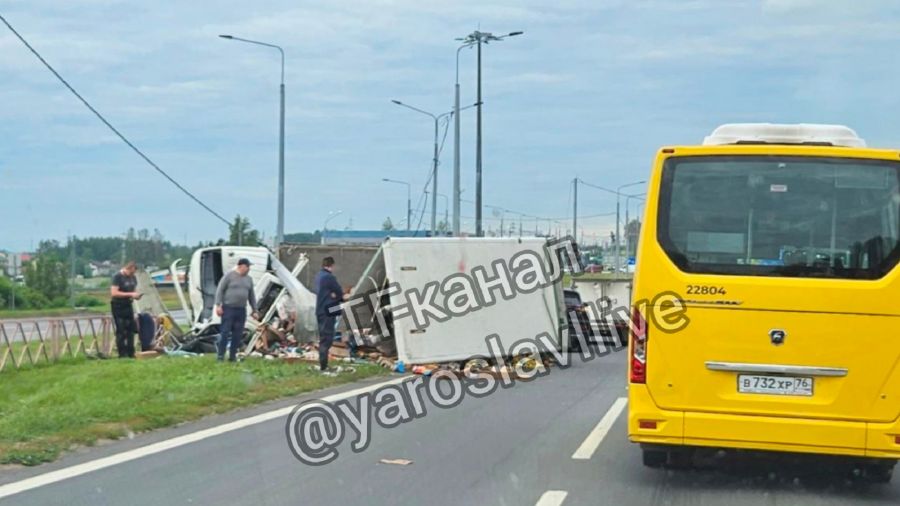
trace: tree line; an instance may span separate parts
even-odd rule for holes
[[[49,240],[40,241],[31,261],[26,262],[22,269],[25,280],[24,286],[14,286],[12,281],[0,276],[0,308],[11,306],[12,298],[15,297],[15,307],[25,309],[37,309],[51,307],[65,307],[69,302],[70,286],[72,275],[88,277],[92,275],[91,262],[108,262],[117,268],[124,261],[134,261],[142,268],[152,267],[166,268],[176,259],[188,260],[196,249],[212,246],[234,245],[255,246],[262,244],[265,239],[259,231],[253,228],[247,218],[238,215],[230,225],[228,237],[208,242],[200,242],[193,246],[173,244],[157,229],[130,229],[122,236],[71,238],[67,241]],[[290,234],[285,237],[287,241],[308,242],[319,242],[319,231],[312,234]],[[103,302],[79,295],[74,302],[76,306],[88,306]]]

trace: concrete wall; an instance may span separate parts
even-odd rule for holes
[[[593,302],[597,304],[601,297],[609,297],[613,308],[618,307],[630,308],[632,288],[632,279],[623,279],[616,280],[599,280],[575,281],[575,288],[581,296],[583,302]],[[630,309],[626,312],[630,314]]]
[[[310,290],[314,290],[313,280],[316,274],[321,268],[322,260],[327,256],[331,256],[335,259],[336,265],[334,272],[338,280],[345,288],[354,286],[373,257],[379,246],[349,246],[287,243],[281,245],[278,252],[279,260],[289,269],[293,269],[301,253],[305,253],[310,259],[309,264],[301,273],[299,277],[300,282]]]

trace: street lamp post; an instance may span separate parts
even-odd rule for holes
[[[464,38],[457,39],[464,43],[457,51],[457,81],[455,90],[456,94],[455,105],[457,112],[459,105],[458,62],[459,50],[465,47],[477,46],[477,96],[476,103],[478,104],[476,126],[476,237],[483,236],[482,225],[482,109],[481,46],[492,41],[499,41],[507,37],[520,35],[525,32],[519,31],[512,32],[501,36],[496,36],[488,32],[483,32],[476,30]],[[457,122],[455,129],[455,149],[456,153],[455,174],[455,188],[458,188],[458,165],[459,127]],[[458,209],[458,202],[455,202],[455,209]]]
[[[321,237],[321,244],[325,245],[325,233],[327,229],[327,224],[334,218],[339,215],[344,211],[338,210],[329,212],[324,222]]]
[[[473,107],[478,104],[473,104],[459,110],[458,103],[455,110],[436,115],[432,113],[409,105],[397,100],[391,100],[395,104],[404,107],[428,116],[432,118],[434,123],[433,156],[432,185],[432,193],[437,195],[438,177],[439,151],[438,141],[439,135],[439,124],[440,120],[448,116],[459,115],[455,112]],[[437,212],[436,199],[432,199],[431,228],[432,237],[436,232],[436,218]]]
[[[407,186],[407,215],[406,219],[407,223],[407,231],[411,230],[410,229],[411,219],[411,184],[405,181],[395,180],[387,178],[382,178],[382,181],[397,184],[401,184]]]
[[[449,199],[446,194],[441,193],[437,193],[437,196],[444,199],[444,209],[445,207],[444,217],[443,221],[449,225]],[[426,194],[430,194],[430,192],[426,190]]]
[[[284,234],[284,181],[285,177],[284,166],[285,117],[285,95],[284,72],[284,51],[280,46],[268,43],[236,37],[231,35],[220,35],[221,38],[259,45],[276,49],[280,52],[281,60],[280,101],[279,140],[279,161],[278,184],[278,201],[275,249],[283,242]]]
[[[573,235],[575,239],[577,246],[577,219],[578,197],[578,180],[577,175],[573,180],[573,231],[574,231]]]

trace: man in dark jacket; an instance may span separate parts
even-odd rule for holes
[[[133,301],[143,296],[137,290],[137,281],[135,276],[136,268],[135,262],[130,261],[118,272],[113,276],[110,290],[111,300],[111,307],[116,337],[116,345],[119,358],[135,358],[134,335],[137,331],[137,327],[133,307]]]
[[[328,354],[334,339],[336,323],[341,313],[339,307],[345,298],[342,287],[333,273],[335,262],[331,256],[323,258],[321,271],[316,276],[314,282],[314,288],[317,295],[316,311],[319,339],[319,354],[320,370],[324,372],[328,370]]]

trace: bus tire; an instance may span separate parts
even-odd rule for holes
[[[865,474],[866,480],[872,483],[886,484],[891,481],[895,463],[893,462],[889,464],[878,463],[869,465],[865,467]]]
[[[668,462],[668,452],[664,450],[652,449],[642,449],[642,457],[643,465],[650,468],[661,468]]]

